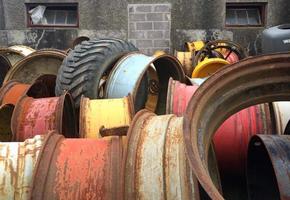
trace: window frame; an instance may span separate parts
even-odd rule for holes
[[[250,27],[255,28],[261,28],[265,27],[266,23],[266,16],[267,2],[251,3],[243,3],[237,2],[235,3],[226,3],[225,21],[224,23],[226,28],[246,28]],[[227,10],[229,9],[237,9],[235,10],[242,9],[247,9],[245,10],[254,9],[258,9],[260,16],[261,23],[256,25],[252,24],[227,24]]]
[[[27,23],[27,27],[32,28],[79,28],[79,7],[78,3],[27,3],[25,4],[26,8],[26,13]],[[45,24],[47,25],[41,24],[33,24],[31,18],[29,14],[29,10],[30,10],[34,7],[39,6],[37,5],[41,5],[49,7],[76,7],[76,24],[72,25],[58,24]]]

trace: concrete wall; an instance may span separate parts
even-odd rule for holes
[[[246,47],[250,54],[254,55],[260,52],[260,41],[261,33],[264,28],[225,28],[225,8],[226,2],[267,2],[267,12],[266,27],[272,26],[284,23],[290,23],[290,1],[288,0],[191,0],[112,0],[21,0],[0,0],[0,45],[5,46],[17,44],[25,44],[37,49],[42,48],[54,48],[65,49],[71,46],[73,39],[78,36],[84,36],[100,38],[105,37],[116,37],[124,39],[128,39],[138,46],[143,51],[149,54],[158,49],[163,49],[172,52],[174,49],[183,50],[184,42],[199,39],[231,39]],[[27,24],[25,3],[46,3],[48,2],[78,2],[79,6],[80,24],[79,28],[54,29],[28,28]],[[143,11],[146,17],[142,22],[143,26],[138,22],[133,20],[132,15],[139,14]],[[159,5],[165,5],[164,10],[159,11],[155,11],[155,7]],[[163,22],[154,27],[154,22]],[[146,6],[151,8],[146,11]],[[139,10],[134,10],[139,6]]]

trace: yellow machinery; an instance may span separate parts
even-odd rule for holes
[[[193,71],[192,76],[190,77],[195,78],[204,78],[209,76],[214,73],[221,68],[229,64],[229,62],[223,59],[219,58],[205,58],[203,61],[199,62]]]
[[[187,51],[193,52],[201,50],[204,46],[205,45],[204,41],[196,41],[192,42],[187,42],[185,43],[185,47]]]

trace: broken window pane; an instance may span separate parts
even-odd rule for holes
[[[38,5],[39,6],[31,5],[27,4],[27,5],[29,9],[28,13],[30,18],[30,25],[35,26],[35,25],[48,26],[77,26],[78,22],[78,13],[77,4],[60,4],[60,7],[56,4]]]

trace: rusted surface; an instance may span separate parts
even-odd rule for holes
[[[258,134],[273,134],[273,129],[271,123],[270,113],[268,104],[259,104],[261,105],[252,106],[242,110],[228,118],[216,131],[214,137],[215,150],[219,166],[220,172],[225,176],[245,177],[246,169],[246,164],[248,144],[252,136]]]
[[[174,114],[178,116],[183,116],[184,113],[186,109],[188,103],[192,96],[199,86],[197,85],[186,85],[170,78],[169,80],[168,87],[167,98],[166,109],[166,113],[169,114]]]
[[[158,99],[160,87],[159,86],[159,79],[156,71],[153,65],[149,67],[147,72],[148,76],[148,93],[147,100],[145,106],[145,108],[153,112],[156,110]]]
[[[61,136],[62,135],[50,133],[44,144],[40,154],[34,175],[32,194],[32,199],[53,200],[64,200],[68,199],[73,200],[86,200],[93,199],[106,200],[113,199],[111,200],[119,199],[120,195],[120,177],[122,154],[122,141],[120,137],[111,137],[108,139],[66,139]]]
[[[0,90],[0,101],[1,105],[5,104],[9,104],[16,105],[17,101],[21,98],[20,97],[26,94],[31,97],[37,98],[49,96],[48,91],[48,90],[45,84],[41,82],[36,82],[30,85],[31,84],[26,84],[20,83],[16,81],[8,81]]]
[[[144,110],[140,110],[136,115],[129,129],[128,136],[128,142],[123,165],[123,174],[124,182],[123,187],[124,195],[124,199],[199,199],[199,193],[197,183],[192,171],[190,169],[186,159],[185,148],[183,141],[182,126],[183,118],[170,115],[157,116],[153,113]]]
[[[4,83],[10,80],[15,80],[19,81],[23,83],[32,83],[38,78],[41,76],[46,74],[51,75],[57,75],[58,70],[61,65],[64,58],[65,58],[66,54],[58,51],[54,51],[49,50],[45,51],[37,51],[17,62],[13,68],[7,74],[5,78]]]
[[[218,129],[214,138],[215,151],[216,153],[220,171],[222,174],[226,174],[245,177],[246,158],[248,143],[252,135],[263,133],[266,134],[271,134],[274,130],[271,124],[271,118],[268,104],[261,104],[244,109],[228,118]],[[178,116],[183,116],[186,110],[188,103],[199,86],[197,85],[189,86],[171,79],[169,81],[167,101],[167,114],[175,114]]]
[[[40,150],[44,140],[43,136],[36,136],[32,139],[29,139],[24,142],[1,142],[0,145],[0,199],[6,200],[10,199],[25,200],[29,199],[30,194],[32,186],[32,181],[33,171],[37,161]]]
[[[6,48],[0,48],[0,55],[4,55],[9,61],[10,62],[12,67],[14,67],[15,63],[17,63],[17,62],[35,51],[35,50],[29,47],[21,45],[16,45]]]
[[[148,68],[153,67],[155,68],[158,78],[159,83],[158,92],[158,100],[156,110],[156,112],[160,114],[164,114],[166,109],[166,94],[168,83],[169,78],[171,77],[184,83],[185,79],[185,75],[183,71],[182,67],[180,63],[177,59],[172,56],[168,55],[161,55],[157,57],[150,57],[143,54],[137,52],[133,52],[126,55],[119,60],[111,72],[109,76],[106,84],[105,93],[105,98],[121,98],[128,95],[130,93],[133,98],[135,109],[137,111],[145,107],[146,101],[148,97],[148,80],[150,80],[150,73],[148,73]]]
[[[31,47],[23,45],[12,45],[14,46],[10,46],[7,48],[21,52],[22,55],[27,56],[36,51],[34,50],[36,49],[31,48]]]
[[[175,51],[175,55],[182,65],[184,71],[187,76],[191,77],[194,67],[193,64],[194,56],[195,52],[193,50],[193,52],[191,51],[187,52]]]
[[[14,105],[10,104],[5,104],[0,107],[0,142],[10,142],[12,139],[11,122],[11,120],[14,108]]]
[[[252,138],[249,145],[247,171],[247,176],[249,192],[249,199],[274,199],[289,200],[290,198],[290,136],[257,135]]]
[[[13,141],[24,141],[25,139],[33,137],[35,135],[40,135],[47,134],[49,130],[56,130],[62,134],[67,137],[75,137],[77,136],[75,115],[71,98],[69,94],[65,94],[59,97],[42,98],[36,99],[27,96],[23,96],[18,102],[13,113],[11,125],[12,125]]]
[[[22,84],[16,81],[10,81],[5,84],[4,84],[0,90],[0,99],[1,105],[6,104],[11,104],[16,105],[16,103],[23,94],[25,94],[25,93],[29,87],[29,84]]]
[[[199,88],[189,103],[184,120],[183,130],[186,147],[187,157],[194,172],[202,186],[212,199],[224,199],[214,185],[209,175],[209,169],[207,168],[208,158],[208,151],[211,140],[215,132],[225,119],[240,110],[253,105],[273,101],[290,100],[290,54],[278,54],[259,56],[246,59],[232,65],[226,67],[212,76],[205,82]]]
[[[0,87],[1,87],[5,77],[8,72],[11,68],[11,64],[9,60],[4,56],[0,54]]]
[[[106,128],[103,126],[102,126],[99,131],[99,132],[102,137],[113,136],[126,136],[129,128],[129,126],[114,127],[110,128]]]
[[[80,128],[79,132],[81,137],[86,138],[98,138],[103,137],[99,130],[103,127],[110,130],[112,128],[120,127],[125,126],[129,126],[134,114],[134,110],[132,100],[130,95],[127,97],[116,99],[98,99],[90,100],[89,98],[83,97],[81,98],[80,109]],[[118,134],[122,134],[123,132]]]

